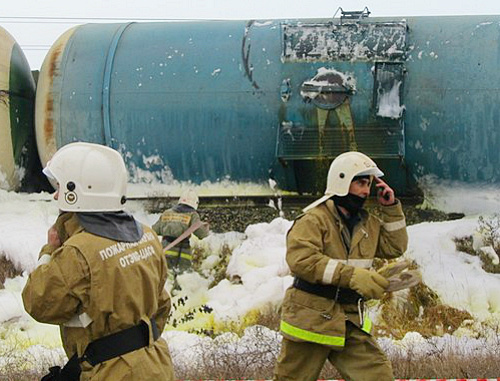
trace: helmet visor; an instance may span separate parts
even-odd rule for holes
[[[371,176],[380,177],[384,176],[384,173],[377,167],[373,167],[375,168],[370,168],[361,172],[356,174],[355,177],[360,176],[365,176],[369,175]]]
[[[43,167],[42,173],[49,179],[52,180],[56,180],[55,176],[53,174],[47,165],[44,169]]]

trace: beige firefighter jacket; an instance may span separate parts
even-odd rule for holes
[[[164,286],[167,276],[167,266],[158,237],[149,227],[143,226],[143,237],[137,242],[129,243],[116,241],[94,235],[84,231],[75,214],[63,224],[69,238],[56,250],[47,245],[42,248],[38,266],[30,275],[23,292],[23,299],[26,311],[39,322],[60,325],[62,343],[69,359],[75,352],[80,358],[89,343],[101,337],[135,326],[143,320],[151,327],[150,318],[155,318],[160,333],[164,329],[171,307],[170,297]],[[80,380],[174,380],[172,365],[166,342],[160,338],[148,346],[96,365],[92,367],[88,362],[82,362],[82,372]]]
[[[354,267],[371,268],[374,257],[387,258],[395,258],[400,256],[406,251],[408,239],[404,215],[399,200],[394,206],[381,206],[382,214],[381,219],[362,209],[361,220],[354,228],[352,238],[332,200],[328,200],[299,217],[294,223],[287,236],[287,249],[286,260],[293,274],[309,282],[348,288]],[[326,298],[297,289],[292,286],[286,292],[282,309],[281,331],[284,336],[294,341],[305,341],[317,343],[341,349],[345,342],[345,320],[349,320],[368,333],[371,331],[371,323],[368,318],[361,318],[358,305],[342,305]]]

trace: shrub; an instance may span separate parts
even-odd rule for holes
[[[497,256],[500,255],[500,214],[497,213],[490,217],[480,216],[478,220],[478,230],[472,235],[455,238],[455,244],[458,251],[464,252],[474,256],[478,256],[481,260],[483,270],[490,273],[499,274],[500,272],[500,263],[494,263],[491,257],[484,252],[481,248],[487,246],[493,249]],[[474,234],[476,237],[476,243],[474,240]]]
[[[5,254],[4,253],[0,253],[0,289],[4,289],[4,285],[5,279],[14,277],[22,274],[22,272],[16,268],[12,262],[6,258]]]

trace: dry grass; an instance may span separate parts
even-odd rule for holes
[[[177,379],[205,380],[210,379],[272,379],[276,359],[279,352],[279,345],[277,341],[263,335],[258,343],[235,343],[231,337],[221,337],[221,340],[209,342],[195,349],[201,359],[199,362],[180,363],[173,357]],[[397,353],[387,353],[392,364],[395,377],[403,379],[413,379],[417,378],[430,379],[448,378],[452,379],[483,378],[494,378],[500,374],[500,365],[496,353],[500,348],[491,348],[489,354],[480,354],[474,353],[462,354],[458,347],[455,353],[452,348],[440,348],[436,346],[426,353],[421,353],[417,347],[415,352]],[[341,374],[327,361],[320,376],[321,379],[342,379]]]
[[[411,358],[391,358],[394,372],[397,378],[401,378],[405,379],[410,378],[440,379],[442,378],[449,379],[490,378],[496,378],[500,373],[500,367],[498,364],[498,356],[493,354],[487,355],[473,355],[467,356],[451,354],[445,354],[438,352],[430,355]]]
[[[183,360],[172,353],[176,378],[182,380],[239,379],[272,379],[275,362],[279,351],[279,347],[274,340],[270,340],[267,336],[261,336],[259,345],[255,342],[234,344],[233,340],[226,337],[217,341],[207,342],[192,350],[200,360],[196,362]],[[422,354],[387,354],[392,363],[395,377],[403,379],[413,379],[418,378],[429,379],[450,378],[448,379],[495,378],[500,374],[500,364],[498,360],[498,348],[492,349],[489,355],[471,353],[466,355],[453,353],[445,353],[441,348],[435,348],[435,352]],[[25,370],[35,364],[18,361],[17,363],[3,364],[0,368],[0,381],[32,381],[39,380],[46,371]],[[332,365],[327,362],[319,378],[326,379],[341,379],[340,375]]]
[[[379,336],[386,336],[401,339],[409,332],[418,332],[424,337],[441,336],[444,334],[451,334],[462,325],[463,321],[472,319],[472,317],[468,312],[455,309],[441,304],[436,294],[423,283],[406,291],[401,291],[398,293],[388,294],[382,301],[378,324],[374,327]]]
[[[208,288],[212,288],[224,279],[228,279],[226,273],[228,264],[232,254],[232,250],[227,244],[223,244],[220,250],[219,256],[221,259],[213,269],[209,270],[209,274],[213,279]],[[206,257],[206,251],[201,247],[194,247],[192,251],[193,253],[192,270],[206,276],[207,271],[201,269],[201,265]]]
[[[40,380],[42,376],[48,373],[48,368],[55,365],[61,365],[64,360],[60,352],[50,352],[36,356],[28,351],[21,349],[25,347],[14,340],[2,341],[0,347],[0,381],[31,381]]]
[[[474,256],[478,256],[481,260],[481,265],[484,271],[494,274],[500,274],[500,264],[493,264],[491,259],[483,252],[479,250],[475,250],[473,247],[473,237],[469,235],[464,237],[455,238],[454,240],[457,250]],[[497,254],[500,255],[500,247],[497,243],[493,244],[487,241],[486,244],[492,246]]]
[[[0,253],[0,289],[4,289],[4,283],[7,278],[14,278],[14,277],[22,274],[22,272],[15,267],[11,261],[6,258],[4,253]]]
[[[255,379],[272,378],[273,369],[279,350],[277,333],[270,335],[268,330],[255,325],[252,335],[253,339],[249,340],[240,339],[237,335],[230,333],[219,336],[213,340],[204,341],[200,346],[190,349],[193,356],[183,362],[181,358],[174,353],[172,355],[175,366],[175,372],[178,379],[204,380],[211,379]]]
[[[279,333],[257,325],[250,328],[251,334],[243,336],[228,332],[211,339],[202,340],[192,348],[174,347],[171,352],[177,379],[183,380],[238,379],[272,379],[274,368],[280,347]],[[432,339],[428,339],[425,352],[416,345],[407,349],[391,346],[387,354],[392,364],[396,378],[408,379],[421,378],[427,379],[446,378],[494,378],[500,374],[500,365],[497,354],[500,350],[500,335],[498,341],[489,344],[487,351],[480,350],[467,352],[464,348],[438,345]],[[38,380],[45,373],[36,369],[48,369],[49,365],[58,363],[54,360],[46,365],[35,364],[34,359],[28,354],[23,355],[4,353],[0,349],[0,381],[27,381]],[[327,362],[321,374],[321,379],[341,379],[340,375],[332,365]],[[258,316],[259,321],[272,325],[279,321],[279,313],[271,313]],[[180,349],[187,352],[175,352]]]

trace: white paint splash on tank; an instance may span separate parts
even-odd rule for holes
[[[399,49],[398,48],[396,44],[393,44],[387,51],[387,53],[392,55],[395,54],[400,53],[404,53]]]
[[[143,154],[142,161],[146,168],[149,168],[154,165],[162,165],[164,164],[163,161],[160,156],[156,154],[157,155],[144,156]]]
[[[334,74],[340,76],[342,80],[343,84],[350,88],[354,91],[356,90],[356,80],[351,73],[346,73],[338,71],[333,68],[319,67],[316,76],[319,76],[329,74]],[[325,80],[321,81],[314,80],[310,80],[303,83],[305,84],[317,86],[328,86],[332,84]]]
[[[395,81],[391,89],[387,92],[382,91],[380,95],[377,115],[383,117],[387,117],[392,119],[396,119],[400,118],[405,107],[404,105],[400,105],[399,89],[402,83],[401,81]]]

